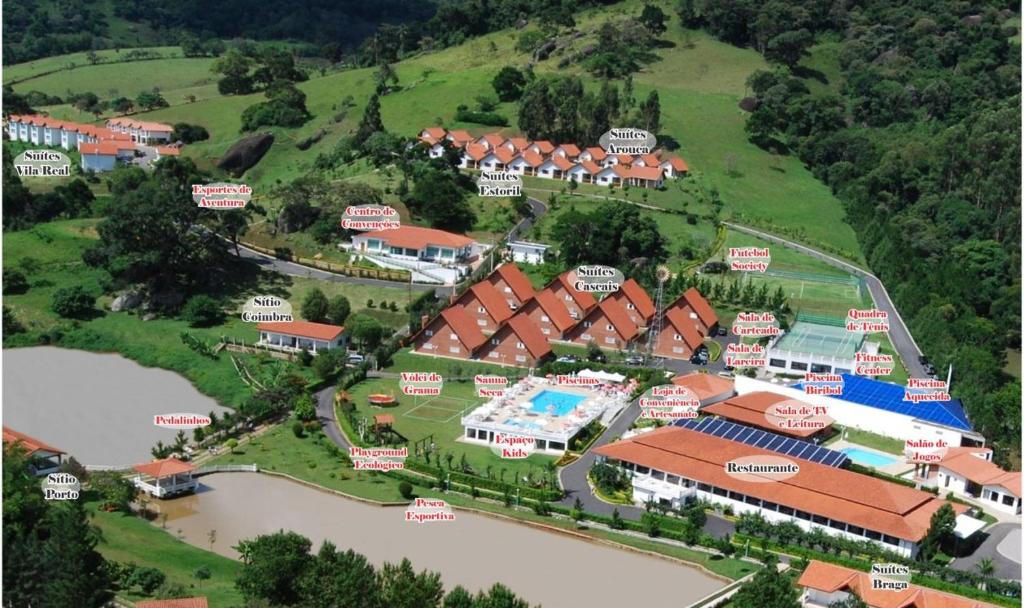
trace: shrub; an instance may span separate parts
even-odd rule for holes
[[[173,125],[173,130],[171,135],[172,141],[180,141],[185,144],[189,144],[198,141],[209,139],[209,134],[207,130],[200,125],[196,125],[185,123],[177,123]]]
[[[413,486],[407,481],[402,480],[398,486],[399,492],[404,499],[409,500],[413,499]]]
[[[192,327],[208,327],[219,324],[223,321],[224,315],[223,311],[217,301],[210,296],[201,294],[191,297],[186,303],[182,310],[181,317]]]
[[[307,348],[302,348],[298,355],[298,362],[304,367],[308,367],[313,360],[313,356]]]
[[[304,437],[304,427],[300,421],[295,421],[292,425],[292,431],[296,438],[300,438]]]
[[[129,578],[128,583],[131,586],[138,586],[144,594],[149,595],[153,593],[158,587],[163,584],[166,578],[165,574],[161,570],[150,567],[138,567]]]
[[[80,286],[72,286],[58,289],[53,294],[51,300],[51,306],[52,310],[62,317],[69,318],[81,318],[94,309],[95,301],[95,297],[89,294]]]
[[[28,281],[24,274],[18,270],[13,269],[3,272],[3,294],[18,294],[25,293],[29,287]]]

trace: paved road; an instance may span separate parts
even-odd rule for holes
[[[587,475],[595,460],[594,448],[607,444],[618,438],[628,429],[639,414],[639,405],[634,401],[616,417],[606,431],[598,438],[587,452],[576,461],[562,468],[559,473],[560,482],[566,494],[559,504],[572,507],[578,497],[586,511],[608,516],[617,508],[622,518],[639,520],[645,510],[639,507],[620,505],[612,505],[598,499],[592,492],[588,483]],[[734,525],[730,521],[712,514],[708,514],[707,522],[704,527],[705,532],[717,538],[734,532]]]
[[[728,222],[722,222],[728,227],[799,251],[864,279],[876,308],[888,312],[890,324],[889,338],[901,358],[911,377],[926,377],[925,371],[918,358],[922,354],[881,281],[873,274],[859,267],[812,248],[762,231]]]
[[[969,571],[977,573],[977,564],[984,558],[991,559],[995,568],[993,575],[998,578],[1009,580],[1021,580],[1021,562],[1011,559],[1010,555],[1015,555],[1020,560],[1021,539],[1020,524],[1014,523],[1000,523],[993,525],[982,532],[986,537],[972,555],[954,560],[950,567],[964,571]]]
[[[316,408],[317,417],[326,435],[336,444],[348,453],[350,444],[340,431],[333,408],[333,398],[337,387],[331,386],[322,390],[316,394],[317,401]]]

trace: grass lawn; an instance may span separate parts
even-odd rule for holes
[[[747,94],[745,81],[753,71],[767,67],[762,57],[753,50],[735,48],[700,33],[682,29],[671,5],[663,3],[669,18],[666,47],[655,50],[659,58],[636,74],[635,99],[642,99],[656,87],[661,99],[663,132],[680,143],[679,154],[686,158],[703,189],[716,188],[722,197],[724,217],[781,232],[810,244],[825,245],[859,262],[862,256],[839,201],[794,157],[777,157],[748,143],[743,127],[746,117],[736,104]],[[401,89],[381,98],[383,123],[390,131],[411,137],[426,125],[442,124],[449,128],[470,128],[476,134],[495,129],[453,121],[456,106],[473,103],[478,94],[492,94],[491,79],[503,65],[526,63],[529,57],[513,50],[518,32],[505,29],[441,51],[420,54],[396,64]],[[174,106],[138,115],[142,120],[200,123],[210,131],[212,139],[188,146],[183,153],[207,169],[238,139],[241,111],[264,98],[259,93],[246,96],[207,96],[206,60],[165,59],[124,65],[108,79],[95,75],[78,85],[88,90],[96,80],[124,95],[134,87],[159,85]],[[291,180],[309,170],[318,155],[331,150],[341,137],[353,131],[374,88],[373,69],[357,69],[317,75],[298,85],[307,96],[307,106],[314,118],[298,129],[271,128],[276,141],[262,161],[245,175],[245,181],[256,188],[256,195],[266,194],[266,187]],[[612,6],[590,9],[575,16],[584,34],[575,44],[584,45],[592,41],[594,27],[605,20],[639,14],[643,3],[633,0]],[[675,184],[663,192],[648,192],[650,204],[676,208],[689,203],[696,214],[708,212],[682,184]],[[44,77],[33,80],[62,93],[84,75],[119,67],[99,65],[79,68],[48,84]],[[582,75],[588,88],[598,88],[599,82],[574,65],[559,71],[556,58],[535,65],[537,74],[569,73]],[[322,129],[323,138],[303,152],[294,143]],[[503,103],[495,110],[517,124],[515,104]],[[165,61],[166,74],[154,78],[152,66]],[[197,95],[197,103],[179,104],[187,90]],[[637,189],[629,193],[630,200],[640,200],[642,194]],[[342,102],[351,95],[351,106]]]
[[[525,375],[525,370],[482,363],[442,359],[413,354],[406,349],[394,356],[394,365],[383,371],[394,373],[405,371],[438,372],[443,376],[444,382],[441,395],[437,397],[406,397],[401,394],[398,378],[370,378],[348,389],[358,416],[369,419],[375,414],[387,413],[395,416],[395,430],[412,442],[433,435],[433,440],[442,454],[453,454],[456,465],[464,454],[469,465],[481,476],[510,481],[514,478],[521,479],[531,473],[535,478],[545,473],[545,466],[554,461],[554,457],[535,454],[524,460],[502,459],[487,447],[457,442],[464,432],[459,418],[487,400],[477,397],[472,379],[475,374],[482,373],[507,376],[510,380]],[[382,408],[370,407],[367,396],[378,393],[390,394],[399,397],[397,406]]]
[[[5,67],[3,80],[4,84],[14,81],[20,81],[58,70],[78,69],[92,67],[87,56],[87,51],[40,58],[34,60]],[[152,47],[137,49],[159,54],[163,57],[181,57],[182,53],[180,47],[174,46]],[[109,49],[95,51],[96,55],[104,61],[119,61],[122,54],[119,50]],[[22,91],[20,87],[16,88],[17,92],[25,92],[33,90],[38,90],[52,94],[60,95],[61,93],[46,91],[36,86],[29,85]],[[73,89],[77,92],[93,89]],[[99,95],[101,91],[94,91]]]
[[[244,600],[233,584],[242,568],[242,563],[193,546],[177,539],[169,532],[137,516],[100,511],[96,507],[98,503],[93,502],[87,505],[92,517],[91,522],[99,528],[102,534],[97,549],[106,559],[124,563],[134,563],[139,566],[159,568],[165,574],[167,583],[183,585],[190,593],[208,598],[210,605],[215,607],[241,605]],[[194,572],[203,565],[212,573],[209,579],[200,581],[193,576]],[[123,598],[133,601],[149,599],[135,591],[123,594]]]
[[[846,439],[850,442],[881,451],[896,455],[902,455],[906,444],[902,441],[866,431],[848,427],[844,429],[846,434]],[[842,433],[836,434],[836,440],[842,437]]]

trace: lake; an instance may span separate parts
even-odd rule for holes
[[[473,591],[501,582],[532,603],[549,608],[580,606],[643,606],[647,608],[681,608],[725,586],[725,582],[677,562],[580,540],[526,525],[456,510],[454,521],[427,523],[405,522],[405,507],[379,507],[311,488],[282,478],[256,473],[222,473],[201,477],[203,487],[197,495],[160,503],[160,511],[168,512],[167,531],[199,547],[209,550],[208,532],[216,529],[215,552],[237,559],[236,542],[287,529],[312,539],[314,552],[327,539],[343,550],[351,548],[377,565],[408,557],[417,571],[425,569],[440,572],[448,590],[458,583]]]
[[[203,414],[230,411],[200,393],[183,377],[170,371],[144,367],[117,354],[103,354],[52,347],[3,349],[3,383],[4,425],[66,451],[84,465],[128,465],[151,461],[150,449],[157,441],[172,442],[177,431],[154,426],[153,417],[158,414],[183,413]]]

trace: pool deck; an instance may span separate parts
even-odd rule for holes
[[[901,456],[882,451],[851,442],[846,440],[841,439],[828,445],[829,449],[841,451],[847,448],[853,448],[881,456],[889,459],[893,459],[898,462],[881,467],[876,467],[877,471],[896,476],[904,476],[913,474],[914,466],[904,461]],[[851,457],[854,462],[863,466],[871,466],[859,463]]]

